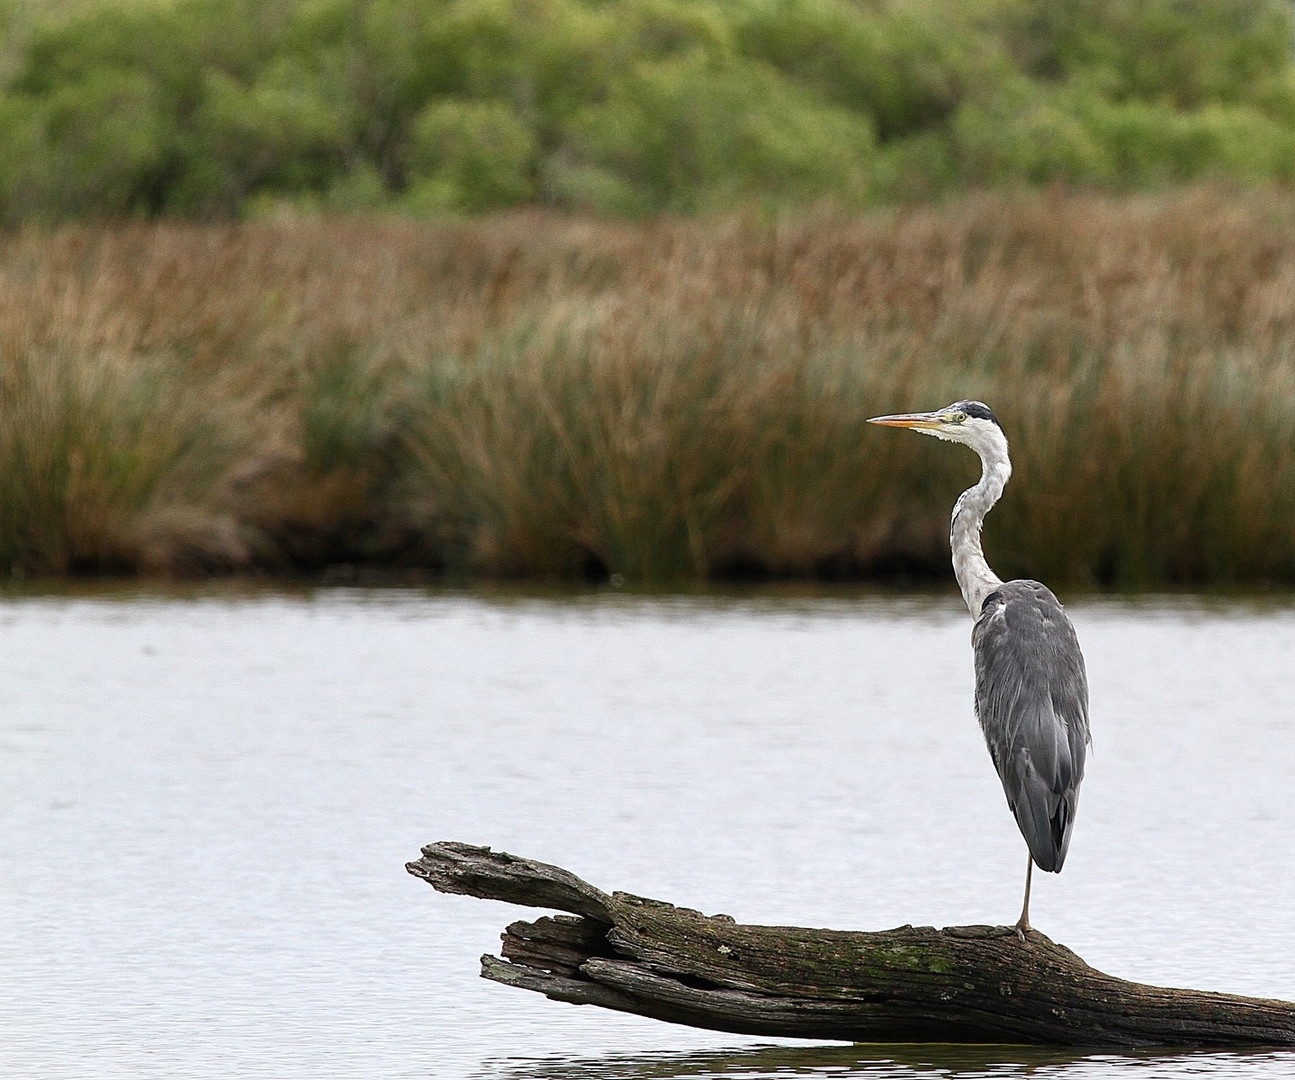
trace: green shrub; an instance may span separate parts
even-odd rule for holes
[[[883,140],[928,130],[947,118],[983,69],[993,65],[993,40],[979,33],[950,5],[926,3],[861,7],[843,0],[750,0],[736,8],[734,37],[744,55],[770,64],[790,80],[810,88],[837,105],[872,117]]]
[[[625,180],[641,196],[643,209],[677,211],[722,210],[749,199],[790,202],[834,196],[852,202],[865,190],[867,166],[875,143],[867,119],[823,103],[759,66],[717,64],[699,50],[655,64],[639,66],[615,82],[605,104],[588,110],[581,125],[580,147],[593,162]]]
[[[994,95],[978,99],[961,107],[951,123],[952,139],[963,177],[983,185],[1018,182],[1039,184],[1058,180],[1076,182],[1108,182],[1116,177],[1117,164],[1106,142],[1086,125],[1072,103],[1059,94],[1043,95],[1016,81]]]
[[[526,121],[554,133],[588,102],[603,93],[613,66],[628,59],[626,15],[632,19],[638,7],[621,3],[603,5],[574,0],[450,0],[431,15],[419,67],[424,72],[425,102],[441,96],[505,101]]]
[[[412,213],[477,213],[528,203],[613,215],[722,211],[742,203],[781,206],[935,197],[960,186],[1066,182],[1106,188],[1152,187],[1207,175],[1252,184],[1289,183],[1295,116],[1294,18],[1283,0],[1078,0],[1070,5],[1034,0],[859,2],[855,0],[166,0],[93,0],[47,7],[0,1],[0,137],[11,150],[0,165],[0,222],[163,213],[231,217],[286,207],[311,210],[391,208]]]
[[[33,157],[24,170],[32,189],[24,195],[44,214],[99,216],[122,216],[157,209],[165,168],[173,147],[174,133],[152,83],[143,74],[106,70],[91,72],[80,82],[61,85],[43,99],[17,99],[14,118]]]
[[[41,186],[49,180],[49,167],[45,159],[47,151],[43,119],[29,100],[11,96],[0,98],[0,144],[7,149],[0,157],[0,224],[14,225],[24,220],[35,218],[46,209],[48,199]]]
[[[533,193],[537,146],[533,135],[505,103],[452,100],[439,100],[422,111],[413,124],[409,154],[410,186],[407,202],[420,206],[473,212],[515,205],[529,200]]]
[[[320,191],[338,171],[348,143],[342,115],[319,92],[318,86],[299,65],[287,59],[268,66],[253,85],[244,84],[218,71],[209,73],[204,81],[202,103],[194,114],[194,133],[187,146],[189,155],[186,183],[178,186],[171,200],[176,206],[223,207],[234,213],[244,198],[264,190],[289,193]]]
[[[1295,129],[1286,127],[1245,106],[1212,105],[1191,113],[1178,113],[1162,105],[1133,102],[1114,104],[1091,102],[1085,110],[1085,126],[1106,149],[1113,163],[1113,174],[1130,186],[1181,183],[1204,178],[1288,182],[1295,178]]]
[[[1077,79],[1114,101],[1139,100],[1160,102],[1174,108],[1193,109],[1209,103],[1245,101],[1256,87],[1290,69],[1291,10],[1280,0],[1077,0],[1061,5],[1042,0],[1022,0],[1006,6],[1004,16],[1011,29],[1010,37],[1026,64],[1026,72],[1061,81]]]

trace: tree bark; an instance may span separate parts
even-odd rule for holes
[[[440,891],[568,912],[510,924],[502,936],[502,958],[482,956],[482,977],[576,1004],[590,1004],[696,1027],[747,1034],[868,1042],[1026,1043],[1094,1047],[1295,1046],[1295,1003],[1151,986],[1113,978],[1088,966],[1074,953],[1033,929],[1023,942],[1012,927],[902,927],[876,933],[737,924],[729,915],[704,916],[696,911],[620,892],[609,895],[559,867],[461,843],[443,842],[427,846],[407,870]]]

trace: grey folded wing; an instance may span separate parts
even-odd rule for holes
[[[1035,862],[1041,869],[1056,872],[1062,868],[1068,849],[1089,740],[1089,700],[1085,666],[1074,627],[1056,597],[1044,585],[1027,579],[1006,582],[987,595],[973,631],[977,716],[1008,801]]]

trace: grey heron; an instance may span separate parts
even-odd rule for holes
[[[975,676],[975,710],[1011,810],[1029,849],[1023,909],[1016,928],[1022,939],[1030,928],[1028,914],[1032,867],[1059,873],[1068,851],[1090,737],[1088,688],[1084,661],[1073,625],[1055,595],[1040,582],[1024,579],[1003,582],[987,565],[980,540],[984,518],[1001,496],[1011,471],[1007,440],[998,417],[983,402],[963,400],[933,412],[880,416],[868,422],[911,429],[972,447],[982,460],[981,480],[959,496],[953,508],[950,533],[953,567],[964,599],[975,621],[972,636]]]

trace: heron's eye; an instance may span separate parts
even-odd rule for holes
[[[959,424],[964,422],[969,418],[965,412],[958,411],[950,414],[949,418],[950,422],[957,423]]]

